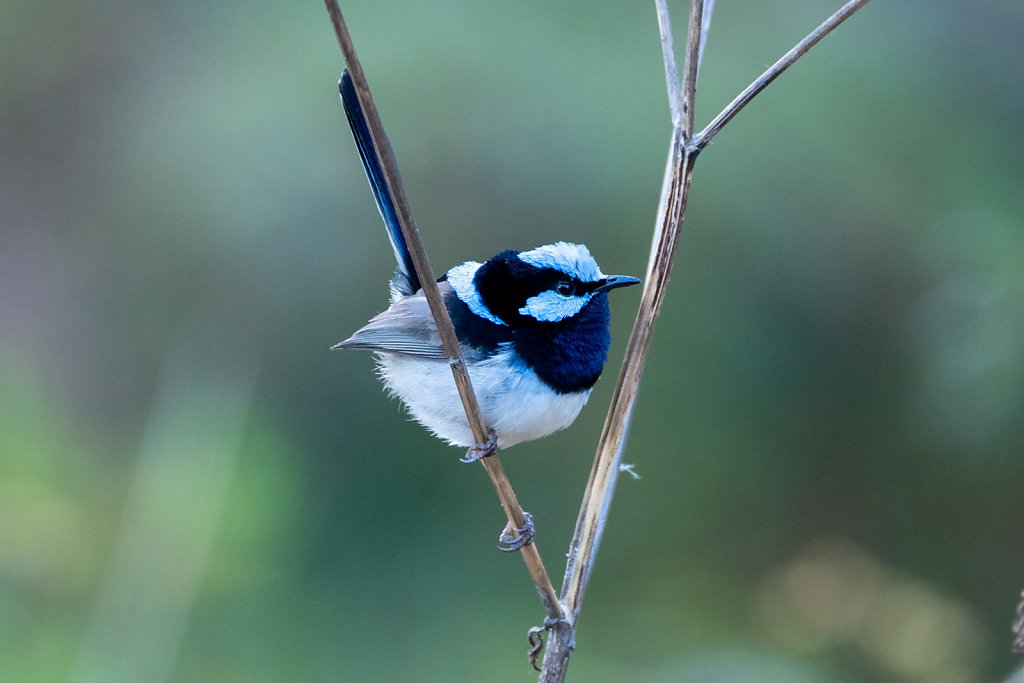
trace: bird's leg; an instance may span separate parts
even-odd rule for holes
[[[477,444],[467,449],[466,456],[460,459],[462,463],[473,463],[483,458],[494,454],[497,449],[497,442],[495,433],[493,429],[489,429],[486,442],[482,444]]]
[[[499,536],[499,549],[505,552],[514,552],[519,550],[529,544],[532,543],[535,529],[533,519],[530,513],[523,511],[525,522],[523,527],[513,527],[511,521],[508,522]]]

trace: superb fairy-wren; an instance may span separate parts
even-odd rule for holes
[[[482,414],[499,448],[538,438],[569,426],[579,414],[603,368],[610,344],[608,290],[641,282],[636,277],[604,275],[586,247],[565,241],[522,251],[506,250],[482,263],[469,261],[448,270],[438,285],[454,326]],[[389,390],[401,399],[415,419],[449,444],[470,447],[466,462],[487,454],[483,445],[475,443],[436,326],[420,286],[366,122],[347,70],[339,83],[343,104],[368,178],[399,264],[391,283],[391,306],[332,349],[367,349],[378,354],[382,379]]]

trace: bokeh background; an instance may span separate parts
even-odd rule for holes
[[[521,560],[494,550],[503,517],[484,472],[410,422],[381,391],[369,355],[326,351],[385,305],[392,258],[336,97],[341,56],[320,2],[1,1],[0,21],[0,678],[11,681],[528,681],[525,632],[544,616]],[[651,354],[625,459],[643,478],[622,479],[584,608],[570,677],[577,681],[978,683],[1021,679],[1008,628],[1024,582],[1024,43],[1024,7],[1018,1],[876,0],[768,89],[718,137],[698,161],[681,251]],[[562,239],[586,242],[607,272],[643,274],[670,132],[654,10],[650,3],[454,2],[408,3],[355,0],[343,4],[435,268]],[[571,430],[504,453],[504,466],[538,525],[538,546],[556,583],[639,292],[627,289],[613,296],[615,349],[590,404]],[[718,3],[703,67],[696,118],[705,123],[752,79],[840,4],[825,0]],[[688,6],[671,5],[680,45]]]

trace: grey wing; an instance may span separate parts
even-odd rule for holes
[[[398,354],[443,361],[447,359],[432,315],[421,289],[416,294],[399,299],[386,310],[373,318],[349,338],[335,345],[331,349],[363,349],[372,351]],[[440,282],[439,287],[443,296],[455,295],[447,282]]]

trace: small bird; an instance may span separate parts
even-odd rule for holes
[[[359,101],[347,69],[339,82],[342,101],[379,210],[384,221],[399,265],[391,281],[391,306],[333,349],[366,349],[378,354],[380,374],[387,388],[404,403],[412,417],[444,441],[469,449],[463,462],[472,462],[500,448],[539,438],[569,426],[579,414],[603,368],[610,345],[608,291],[641,282],[636,277],[604,275],[585,246],[563,241],[522,251],[506,250],[483,262],[469,261],[450,269],[437,283],[450,315],[484,419],[492,432],[492,444],[477,444],[469,426],[440,337],[414,269]]]

